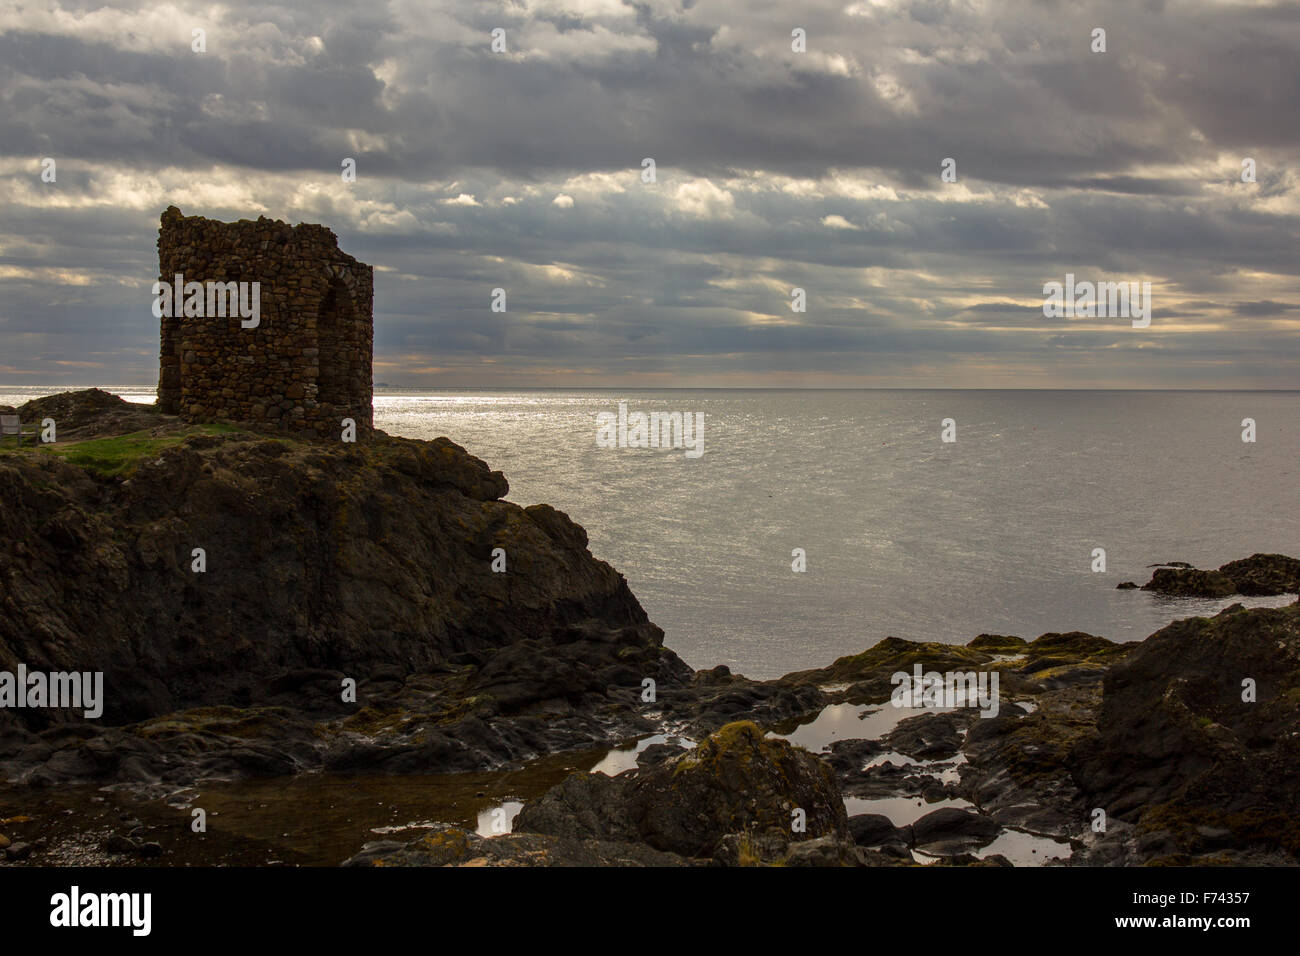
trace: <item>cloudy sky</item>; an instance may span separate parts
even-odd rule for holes
[[[376,266],[376,381],[415,386],[632,386],[1300,387],[1300,3],[1043,0],[839,0],[802,3],[761,0],[579,0],[214,3],[0,2],[0,384],[154,384],[159,324],[150,312],[159,213],[172,202],[191,215],[326,223],[347,252]],[[1044,318],[1042,285],[1066,276],[1152,282],[1152,325],[1136,330],[1127,318]],[[507,289],[507,313],[490,311],[492,288]],[[791,288],[806,289],[807,312],[791,311]],[[339,175],[344,157],[356,159],[356,183]],[[56,182],[41,181],[43,158],[56,160]],[[957,183],[941,180],[943,159],[955,159]],[[654,158],[657,182],[642,182],[644,158]],[[1242,182],[1243,159],[1255,160],[1256,182]],[[806,31],[806,53],[792,51],[794,29]],[[1106,29],[1106,52],[1091,51],[1097,27]],[[206,52],[192,51],[194,29],[205,30]],[[505,53],[491,50],[495,28],[504,29]]]

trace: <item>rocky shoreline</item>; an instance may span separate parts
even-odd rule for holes
[[[1300,607],[1228,607],[1213,617],[1178,620],[1139,643],[1123,644],[1076,632],[1033,639],[982,634],[963,646],[889,639],[826,667],[759,682],[716,668],[695,672],[669,650],[618,572],[589,554],[585,531],[551,506],[509,503],[506,478],[445,438],[426,443],[376,434],[361,444],[284,438],[249,427],[198,425],[92,390],[42,398],[20,409],[24,420],[57,419],[58,445],[0,456],[0,670],[102,671],[107,690],[103,718],[89,721],[73,710],[0,708],[0,848],[7,863],[65,862],[79,832],[100,862],[234,862],[234,850],[194,857],[189,827],[114,803],[123,792],[162,808],[168,797],[205,782],[353,773],[359,784],[407,775],[513,771],[554,755],[640,743],[622,774],[574,772],[528,799],[499,836],[440,821],[357,844],[333,861],[357,865],[981,865],[1296,864],[1300,731]],[[1173,596],[1286,595],[1300,590],[1300,560],[1257,554],[1208,572],[1175,563],[1158,566],[1146,588]],[[895,673],[932,672],[998,676],[997,716],[972,705],[894,707]],[[86,799],[57,812],[86,822],[53,824],[54,811],[4,813],[82,787]]]

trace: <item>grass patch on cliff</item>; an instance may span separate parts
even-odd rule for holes
[[[220,436],[243,433],[238,426],[215,423],[189,426],[174,432],[158,435],[152,430],[143,430],[119,436],[100,438],[42,448],[42,452],[61,456],[65,461],[106,477],[116,477],[134,470],[141,461],[148,459],[194,435]]]

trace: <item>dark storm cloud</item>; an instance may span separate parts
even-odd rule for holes
[[[1254,302],[1239,302],[1232,307],[1234,314],[1252,316],[1264,316],[1281,315],[1287,312],[1300,310],[1300,304],[1292,303],[1282,303],[1271,301],[1256,301]]]

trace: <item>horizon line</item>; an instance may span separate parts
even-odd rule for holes
[[[591,385],[571,386],[511,385],[395,385],[384,383],[372,385],[372,389],[435,391],[478,390],[509,391],[599,391],[624,392],[647,391],[932,391],[1010,391],[1045,392],[1300,392],[1300,386],[1218,387],[1171,387],[1167,388],[1111,386],[1075,387],[1000,386],[774,386],[751,385],[725,386],[620,386]],[[85,390],[95,388],[108,392],[114,389],[157,389],[156,385],[137,384],[93,385],[64,384],[42,385],[0,384],[0,390],[40,389],[51,388],[66,391]]]

